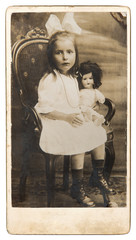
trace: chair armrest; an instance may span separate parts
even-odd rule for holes
[[[113,117],[115,113],[115,105],[110,99],[106,98],[105,99],[104,106],[105,104],[108,108],[108,111],[105,117],[105,125],[108,125],[111,120]]]
[[[36,128],[35,129],[36,132],[41,132],[42,128],[42,124],[38,114],[34,107],[30,106],[31,105],[25,104],[25,103],[21,101],[22,103],[23,108],[24,106],[25,112],[25,116],[24,121],[27,123],[30,118],[31,115],[33,120],[33,121]]]
[[[26,101],[24,96],[23,91],[21,88],[21,85],[20,88],[17,84],[16,88],[17,86],[17,90],[20,97],[21,103],[24,108],[26,112],[25,118],[24,120],[26,123],[30,116],[31,115],[34,121],[35,126],[37,127],[37,131],[41,132],[42,128],[42,126],[41,121],[37,112],[34,107],[30,106]],[[13,77],[14,78],[16,79],[15,69],[13,68],[13,73],[12,71]],[[13,67],[13,65],[11,66]]]
[[[36,127],[38,127],[38,129],[41,133],[42,127],[41,121],[37,112],[34,107],[30,106],[27,106],[27,109],[32,116],[34,120]]]

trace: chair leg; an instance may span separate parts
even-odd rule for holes
[[[115,160],[115,153],[114,149],[113,142],[109,142],[111,143],[107,143],[106,148],[106,155],[104,169],[104,175],[107,181],[109,181],[109,180],[112,170]]]
[[[47,206],[49,207],[53,207],[54,203],[55,191],[55,161],[57,157],[56,155],[48,154],[45,153],[44,156],[45,154],[46,166],[46,173],[47,189]]]
[[[64,156],[64,160],[63,171],[63,187],[65,191],[67,191],[69,187],[69,168],[70,160],[70,156]]]
[[[105,192],[104,189],[100,188],[100,191],[103,197],[104,205],[104,207],[109,207],[110,205],[110,201],[108,193]]]
[[[25,132],[25,133],[22,139],[23,143],[21,144],[23,145],[22,148],[22,160],[21,173],[19,187],[19,195],[20,201],[25,201],[26,187],[26,185],[27,177],[29,173],[29,160],[31,152],[32,140],[31,142],[32,135]]]
[[[25,174],[22,174],[20,178],[19,191],[19,199],[21,202],[25,201],[26,186],[27,174],[23,173]]]
[[[25,153],[24,152],[22,161],[21,173],[19,187],[19,197],[21,202],[24,201],[25,201],[26,189],[26,185],[27,177],[29,173],[29,163],[30,153],[28,149],[27,149]]]

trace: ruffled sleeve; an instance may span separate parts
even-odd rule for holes
[[[97,101],[102,104],[105,102],[105,97],[104,96],[99,90],[95,89],[96,95],[96,101]]]
[[[51,73],[52,74],[47,75],[47,74],[43,76],[43,77],[40,81],[38,89],[38,102],[35,107],[36,111],[39,113],[47,113],[51,112],[55,110],[54,107],[56,99],[57,92],[56,79],[55,75]]]

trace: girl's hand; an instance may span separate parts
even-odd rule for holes
[[[66,119],[66,121],[74,127],[77,127],[82,125],[84,121],[84,119],[82,115],[77,113],[73,113],[75,114],[67,114]]]

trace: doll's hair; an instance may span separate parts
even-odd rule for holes
[[[94,89],[98,88],[102,85],[101,81],[102,75],[102,71],[98,64],[90,62],[91,61],[86,61],[88,62],[84,62],[80,64],[79,71],[78,70],[79,74],[78,78],[79,86],[80,89],[83,88],[82,84],[82,80],[81,82],[83,75],[87,74],[91,72],[93,76],[94,83],[93,87]]]
[[[78,68],[78,50],[77,48],[75,39],[74,34],[70,33],[66,31],[59,31],[57,32],[51,36],[51,37],[48,43],[47,50],[47,54],[50,70],[51,71],[53,71],[53,69],[57,69],[56,65],[53,58],[53,51],[55,46],[55,42],[58,40],[66,38],[64,39],[70,39],[73,43],[75,50],[76,56],[75,60],[75,64],[73,66],[69,71],[68,73],[72,75],[73,76],[75,76]]]

